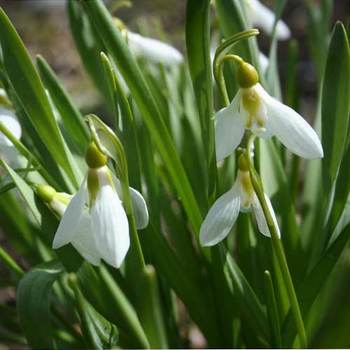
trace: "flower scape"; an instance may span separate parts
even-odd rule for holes
[[[80,62],[98,93],[97,104],[78,105],[53,67],[41,56],[32,58],[11,20],[6,5],[0,11],[0,277],[0,348],[66,349],[171,348],[347,348],[350,343],[347,321],[350,313],[349,293],[350,185],[350,85],[349,16],[334,19],[340,5],[330,1],[312,1],[295,6],[291,1],[275,1],[274,8],[259,0],[187,0],[182,40],[173,47],[160,26],[135,26],[122,14],[134,11],[129,1],[67,0],[59,11],[64,11]],[[299,26],[309,40],[299,40],[292,17],[304,12],[305,18]],[[30,5],[38,11],[50,3],[44,1]],[[305,81],[312,82],[311,92]],[[304,51],[309,54],[305,65]]]

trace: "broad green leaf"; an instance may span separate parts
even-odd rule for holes
[[[37,73],[32,63],[29,55],[15,29],[6,15],[3,10],[0,10],[0,40],[5,68],[9,79],[24,109],[30,118],[33,125],[55,160],[65,171],[74,185],[77,185],[77,180],[79,176],[78,171],[75,167],[74,160],[63,139],[56,122],[43,86]]]
[[[87,128],[84,122],[83,117],[72,101],[67,92],[58,80],[54,72],[42,56],[37,56],[37,63],[41,77],[51,97],[54,104],[62,118],[64,128],[75,142],[75,144],[82,154],[88,146],[89,136]]]
[[[82,294],[76,282],[76,276],[70,276],[69,283],[73,290],[75,295],[75,300],[80,320],[82,331],[86,345],[91,348],[100,350],[108,348],[109,349],[117,345],[118,339],[118,331],[116,326],[109,322],[93,308],[91,304],[88,303]]]
[[[95,24],[100,35],[111,56],[116,63],[117,67],[127,83],[130,90],[139,108],[144,121],[162,158],[187,213],[189,219],[196,233],[198,233],[202,219],[200,211],[182,164],[176,152],[174,145],[153,97],[140,69],[130,52],[122,35],[117,28],[102,1],[94,0],[83,2],[84,7],[91,21]]]
[[[325,75],[323,80],[322,99],[322,143],[324,151],[324,156],[322,169],[324,190],[327,195],[333,184],[337,174],[343,154],[347,135],[350,111],[349,88],[350,90],[350,53],[349,44],[344,26],[340,23],[336,23],[332,35],[326,64]]]
[[[37,266],[28,272],[20,281],[17,292],[17,308],[20,325],[25,335],[30,346],[35,349],[53,349],[53,336],[50,318],[50,306],[49,301],[53,283],[58,279],[63,270],[61,265],[55,261],[51,261]]]
[[[205,151],[206,170],[203,175],[205,178],[205,189],[207,193],[208,203],[214,202],[216,189],[216,165],[214,133],[213,102],[213,97],[212,76],[210,54],[210,25],[209,20],[210,0],[190,0],[187,2],[186,21],[186,42],[188,62],[200,118],[202,141]]]
[[[78,272],[77,276],[82,292],[86,298],[94,307],[102,315],[109,321],[118,326],[120,333],[120,337],[126,337],[127,345],[126,347],[149,348],[149,344],[146,335],[134,309],[123,292],[113,279],[106,268],[103,266],[95,270],[89,264],[85,263]],[[101,286],[101,288],[96,288],[96,286]]]

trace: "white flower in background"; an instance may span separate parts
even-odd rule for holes
[[[272,34],[274,24],[275,20],[275,16],[274,12],[257,0],[245,0],[248,19],[253,26],[260,28],[268,34]],[[286,40],[290,38],[291,34],[289,28],[282,20],[278,20],[276,27],[276,35],[277,39],[282,40]]]
[[[168,44],[158,40],[151,38],[144,37],[139,34],[127,31],[127,41],[130,49],[136,57],[144,58],[149,61],[153,63],[160,63],[166,66],[171,66],[181,64],[183,61],[183,55],[175,48]]]
[[[200,243],[204,246],[213,246],[226,238],[235,223],[240,212],[253,212],[260,232],[264,235],[270,237],[270,232],[262,208],[252,185],[246,162],[242,154],[239,159],[239,168],[236,181],[231,189],[216,200],[216,201],[210,209],[201,226],[200,233]],[[280,234],[276,218],[269,198],[265,194],[265,198],[274,222],[280,237]]]
[[[71,243],[80,254],[92,264],[98,265],[102,259],[116,268],[120,267],[127,253],[130,243],[128,218],[122,205],[121,196],[117,193],[120,188],[119,180],[114,180],[112,174],[106,165],[108,159],[100,153],[95,145],[91,144],[88,150],[86,158],[89,169],[88,174],[77,193],[72,198],[67,206],[66,201],[62,196],[52,195],[46,198],[42,197],[58,214],[63,215],[53,241],[53,248],[57,249],[67,244]],[[140,193],[133,189],[130,190],[137,228],[144,228],[148,223],[148,211],[144,200]]]
[[[258,82],[258,75],[254,67],[247,63],[242,61],[238,69],[237,77],[240,88],[229,106],[220,110],[216,115],[216,148],[217,160],[219,161],[230,155],[240,143],[246,129],[251,131],[258,136],[265,138],[276,136],[282,144],[292,152],[303,158],[314,159],[323,157],[323,149],[317,134],[309,124],[295,111],[269,95]]]
[[[16,116],[9,106],[5,91],[2,89],[0,89],[0,123],[3,123],[5,127],[9,130],[14,137],[19,140],[21,137],[22,131],[21,126]],[[0,132],[0,156],[4,158],[10,164],[15,165],[19,162],[19,158],[18,153],[13,144],[4,134]]]
[[[10,110],[6,108],[0,106],[0,122],[4,124],[7,129],[11,132],[16,139],[20,139],[21,135],[22,132],[21,127],[14,113]],[[1,133],[0,134],[0,145],[2,146],[13,147],[12,143],[6,136]]]

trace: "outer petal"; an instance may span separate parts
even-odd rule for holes
[[[127,217],[121,202],[117,194],[110,185],[105,185],[101,187],[91,211],[92,229],[95,236],[97,248],[101,257],[109,264],[117,268],[122,264],[130,245],[129,228]]]
[[[256,195],[252,203],[252,208],[257,222],[258,228],[261,233],[266,236],[271,237],[270,231],[267,224],[263,211],[263,210],[258,199]],[[272,206],[270,200],[266,194],[265,193],[265,198],[268,207],[272,216],[273,221],[277,229],[278,236],[280,237],[280,232],[276,217]]]
[[[129,187],[133,210],[134,215],[137,229],[143,229],[148,226],[149,220],[149,215],[147,206],[145,201],[143,197],[140,192],[135,189],[131,187]],[[120,180],[113,176],[114,183],[116,187],[117,192],[120,198],[122,198],[122,192]]]
[[[234,185],[232,189],[217,199],[217,200],[210,209],[201,226],[200,233],[200,242],[202,246],[212,246],[223,240],[227,236],[234,224],[236,220],[239,213],[240,207],[240,201],[238,191],[238,186]]]
[[[296,112],[291,108],[281,103],[275,99],[269,96],[265,101],[267,108],[268,120],[265,127],[280,140],[284,146],[288,148],[292,152],[304,158],[310,159],[323,158],[323,151],[321,143],[318,136],[311,126]]]
[[[143,57],[154,63],[161,63],[165,65],[172,65],[179,64],[183,62],[183,56],[178,50],[171,46],[158,40],[144,37],[136,33],[128,32],[128,42],[129,46],[132,51],[136,56]]]
[[[251,12],[251,20],[253,25],[262,28],[267,34],[272,34],[274,24],[275,20],[275,14],[267,7],[262,4],[257,0],[250,0]],[[276,31],[276,35],[279,40],[286,40],[290,38],[291,34],[289,29],[287,25],[280,19],[277,24]]]
[[[92,264],[96,266],[100,264],[100,256],[95,240],[92,230],[91,221],[90,215],[87,212],[82,215],[78,228],[77,232],[74,238],[71,243],[78,252],[88,261]]]
[[[72,241],[77,233],[79,228],[79,224],[84,211],[84,207],[88,196],[87,189],[87,182],[85,178],[79,190],[73,197],[63,215],[54,238],[53,243],[53,248],[55,249],[59,248]]]
[[[21,135],[21,127],[17,119],[12,111],[0,107],[0,122],[4,123],[4,124],[9,131],[18,139],[20,139]],[[10,146],[12,146],[12,142],[9,141],[7,137],[5,137],[1,132],[0,135],[0,144]]]
[[[228,156],[233,153],[233,152],[241,142],[245,129],[242,119],[239,114],[240,93],[237,94],[229,107],[221,109],[220,111],[216,113],[215,139],[216,143],[216,155],[217,161],[222,160]]]

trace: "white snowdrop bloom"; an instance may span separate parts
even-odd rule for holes
[[[160,63],[166,66],[171,66],[181,64],[183,61],[183,55],[175,48],[168,44],[158,40],[151,38],[144,37],[139,34],[129,31],[127,31],[126,34],[128,45],[130,49],[136,57],[144,58],[149,61],[153,63]]]
[[[22,131],[21,126],[18,121],[17,118],[14,113],[10,110],[6,108],[2,107],[0,107],[0,122],[4,124],[7,129],[11,132],[16,139],[20,139]],[[12,142],[4,135],[0,132],[0,146],[13,146]]]
[[[120,267],[126,255],[130,245],[129,228],[128,218],[122,205],[121,197],[118,193],[119,180],[115,183],[112,174],[106,165],[108,159],[100,153],[95,145],[91,144],[88,150],[86,158],[89,168],[88,174],[77,193],[73,196],[68,205],[66,206],[64,198],[56,196],[52,196],[46,201],[57,213],[61,212],[63,215],[53,241],[53,248],[57,249],[67,244],[71,243],[80,254],[92,264],[98,265],[102,259],[116,268]],[[134,189],[130,190],[137,228],[144,228],[148,223],[148,211],[142,195]]]
[[[242,61],[238,69],[237,77],[240,88],[229,106],[220,110],[216,115],[216,150],[217,160],[219,161],[230,155],[240,143],[246,129],[251,131],[258,136],[266,138],[272,136],[276,136],[282,144],[292,152],[303,158],[314,159],[323,157],[323,150],[318,136],[311,126],[297,112],[270,96],[258,82],[258,75],[254,67],[247,63]]]
[[[252,185],[249,172],[245,161],[242,155],[239,160],[239,168],[236,181],[231,189],[216,200],[216,201],[210,209],[201,226],[200,233],[200,243],[204,246],[213,246],[226,238],[235,223],[240,212],[253,212],[256,220],[259,231],[264,235],[270,237],[270,232],[262,208]],[[279,236],[280,233],[275,215],[269,198],[265,195],[266,201]]]
[[[268,34],[272,34],[272,32],[275,20],[275,14],[269,8],[264,5],[258,0],[246,0],[246,10],[248,19],[253,26],[260,28]],[[276,28],[276,35],[277,39],[282,40],[286,40],[290,38],[291,34],[290,30],[286,24],[282,20],[278,20]]]

